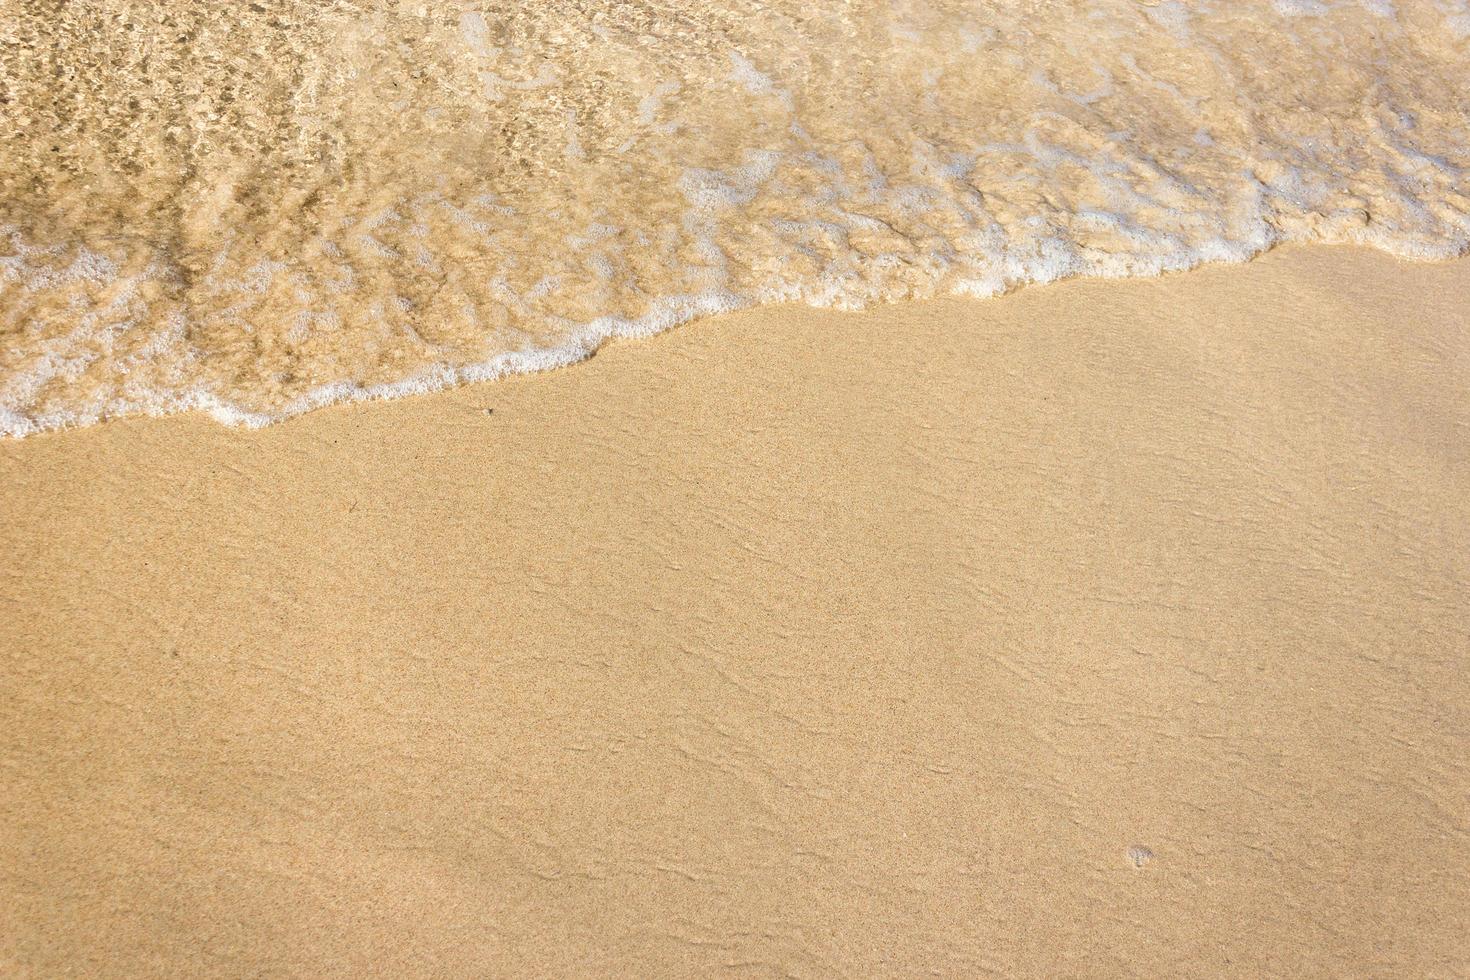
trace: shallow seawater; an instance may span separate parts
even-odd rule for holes
[[[1470,4],[1463,0],[905,0],[852,4],[835,0],[530,0],[516,4],[282,0],[200,5],[192,0],[82,0],[62,5],[0,0],[0,433],[18,435],[120,415],[205,408],[223,420],[256,425],[338,400],[403,393],[572,362],[611,336],[652,332],[703,314],[781,300],[847,307],[943,294],[986,295],[1070,275],[1149,275],[1215,260],[1241,261],[1281,241],[1355,242],[1416,258],[1451,257],[1470,242]]]

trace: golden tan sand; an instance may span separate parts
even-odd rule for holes
[[[258,424],[363,393],[414,392],[577,360],[607,337],[657,330],[699,315],[791,299],[823,305],[993,294],[1013,285],[1075,275],[1151,274],[1224,259],[1244,260],[1279,242],[1369,244],[1406,257],[1447,258],[1470,249],[1470,11],[1465,0],[985,0],[718,0],[521,0],[515,3],[283,0],[207,4],[198,0],[0,0],[0,436],[22,435],[106,418],[209,406],[223,418]]]
[[[587,365],[417,399],[328,409],[254,433],[195,416],[132,421],[0,443],[5,502],[0,740],[0,971],[8,975],[710,975],[1302,975],[1462,976],[1469,970],[1470,596],[1470,261],[1413,266],[1360,250],[1318,248],[1146,282],[1075,281],[990,301],[946,301],[845,314],[790,308],[739,313],[607,350]]]

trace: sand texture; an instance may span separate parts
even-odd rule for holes
[[[1470,973],[1470,337],[1470,261],[1412,265],[1362,250],[1318,248],[1152,280],[1067,282],[991,300],[944,300],[839,314],[786,306],[718,316],[646,341],[617,342],[581,366],[393,402],[332,407],[258,431],[230,429],[200,415],[120,421],[0,443],[4,568],[0,598],[0,972],[8,976],[1265,976],[1457,977]]]
[[[1470,16],[1465,0],[868,0],[521,0],[505,3],[362,0],[0,0],[0,435],[23,435],[115,417],[205,407],[234,422],[261,423],[360,395],[414,392],[577,360],[608,337],[661,329],[703,314],[787,300],[836,307],[955,295],[978,297],[1065,276],[1146,274],[1254,255],[1279,242],[1371,245],[1401,256],[1444,259],[1470,250]]]

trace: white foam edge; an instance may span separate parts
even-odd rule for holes
[[[225,425],[256,430],[333,404],[391,399],[432,393],[461,385],[562,368],[591,358],[608,339],[649,337],[706,316],[796,300],[813,307],[865,308],[873,303],[845,301],[828,291],[793,285],[768,287],[752,298],[721,289],[654,300],[648,313],[635,318],[604,316],[577,327],[565,343],[540,350],[505,352],[482,362],[459,366],[434,364],[398,381],[369,385],[344,380],[314,387],[273,414],[252,411],[209,392],[196,391],[148,402],[118,399],[94,411],[27,417],[0,405],[0,437],[17,438],[131,416],[161,417],[199,410]],[[1150,278],[1212,264],[1242,264],[1282,244],[1358,245],[1414,261],[1444,261],[1470,253],[1470,235],[1443,239],[1393,237],[1387,230],[1370,226],[1332,234],[1315,231],[1295,235],[1262,220],[1246,240],[1213,239],[1191,250],[1153,255],[1085,255],[1072,249],[1033,262],[998,261],[993,275],[956,280],[946,291],[951,297],[990,298],[1026,285],[1040,285],[1075,278]],[[912,296],[891,296],[878,302],[902,301]]]
[[[667,297],[655,301],[648,312],[638,318],[602,317],[581,325],[563,345],[536,350],[504,352],[482,362],[459,366],[433,364],[399,381],[368,385],[348,381],[332,382],[308,390],[275,413],[259,413],[200,389],[155,401],[117,400],[96,411],[28,417],[0,406],[0,437],[22,437],[60,429],[81,427],[109,419],[131,416],[160,417],[198,410],[231,427],[257,429],[336,403],[391,399],[431,393],[469,383],[493,381],[511,375],[537,373],[571,365],[591,357],[608,339],[648,337],[701,317],[727,312],[752,305],[728,292],[712,291],[695,295]]]

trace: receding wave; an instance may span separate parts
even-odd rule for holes
[[[264,0],[227,4],[90,0],[59,5],[0,0],[0,433],[19,435],[121,415],[204,409],[229,422],[258,425],[338,400],[407,393],[577,361],[610,336],[650,333],[703,314],[783,300],[845,307],[942,294],[986,295],[1071,275],[1149,275],[1211,261],[1241,261],[1283,240],[1363,243],[1416,259],[1455,256],[1470,246],[1470,11],[1465,0],[1016,0],[847,3],[843,0],[532,0],[511,4]]]

